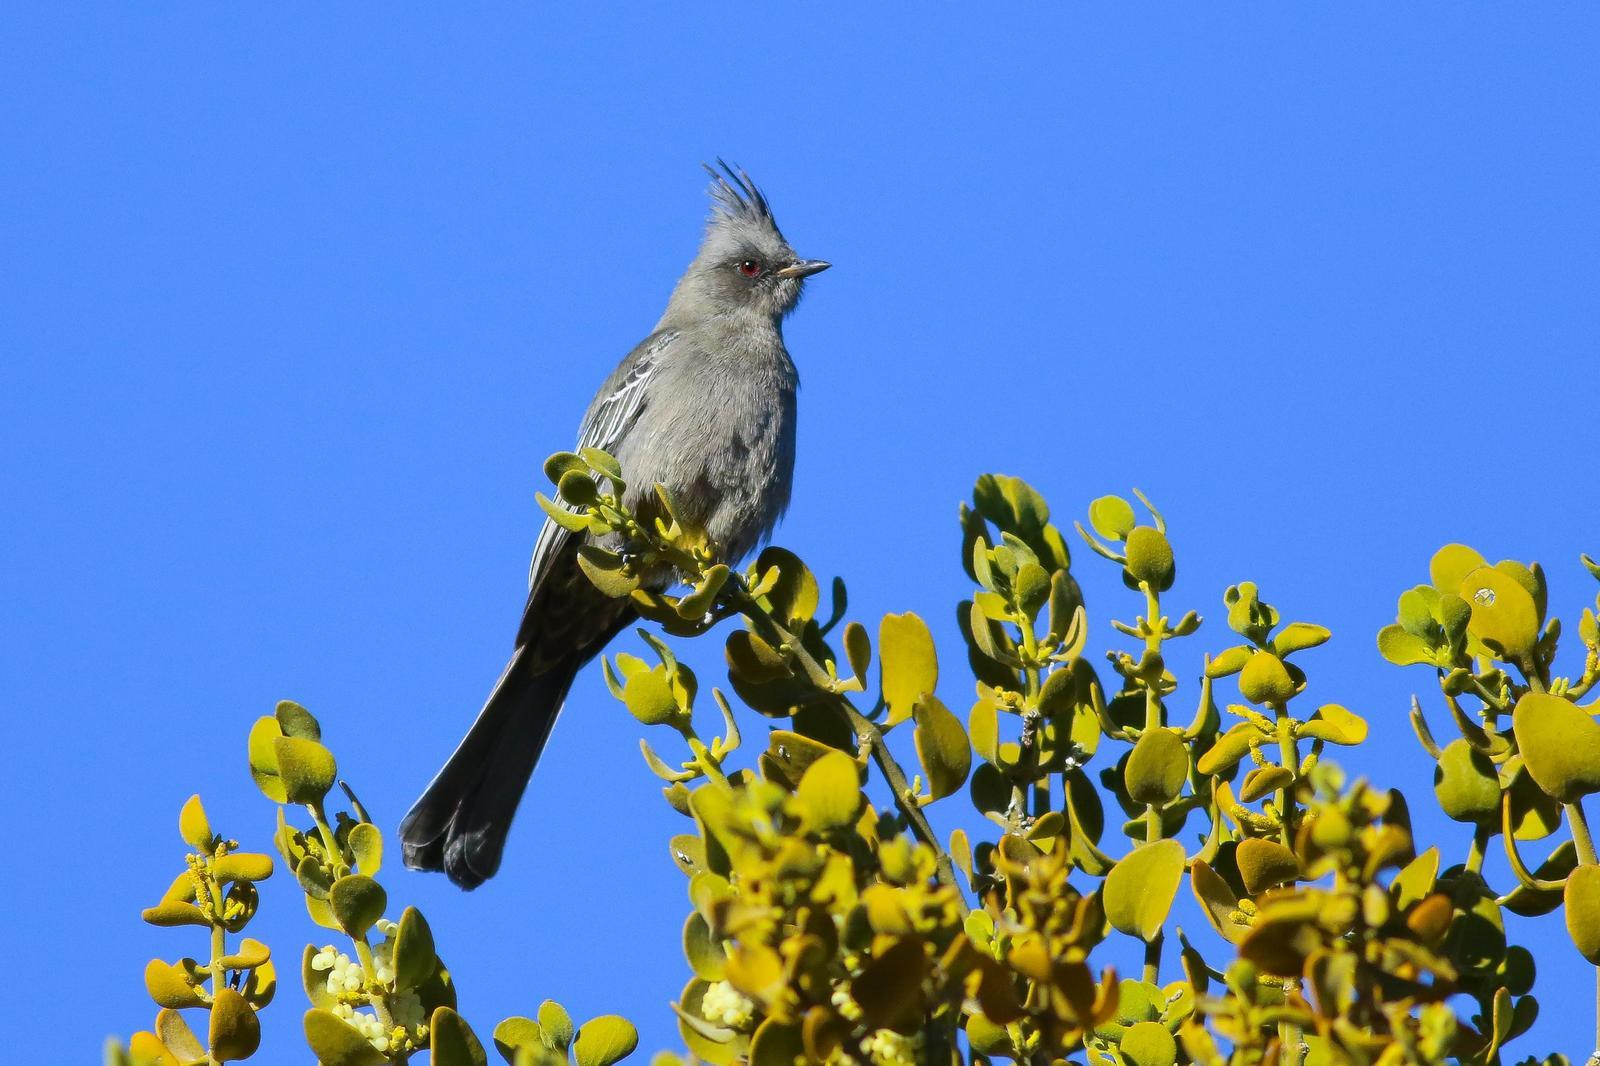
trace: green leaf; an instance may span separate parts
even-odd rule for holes
[[[381,866],[383,847],[382,833],[377,826],[366,822],[360,822],[351,827],[347,839],[348,844],[355,861],[356,872],[373,877],[378,873]]]
[[[387,1060],[360,1032],[327,1009],[313,1008],[305,1015],[304,1026],[307,1042],[322,1066],[383,1066]]]
[[[1377,642],[1380,654],[1393,665],[1402,666],[1426,664],[1431,665],[1435,663],[1433,648],[1423,639],[1407,631],[1399,624],[1390,624],[1379,631]]]
[[[1141,1021],[1132,1025],[1122,1037],[1119,1047],[1123,1060],[1130,1066],[1174,1066],[1179,1055],[1176,1040],[1164,1025],[1155,1021]]]
[[[1171,588],[1175,575],[1175,563],[1172,548],[1165,534],[1153,527],[1141,526],[1133,529],[1128,535],[1125,548],[1127,574],[1137,583],[1146,583],[1159,592]]]
[[[225,986],[216,991],[211,1007],[208,1043],[211,1057],[218,1062],[243,1060],[254,1054],[260,1043],[260,1024],[255,1012],[240,993]]]
[[[1187,777],[1189,769],[1188,748],[1173,730],[1158,727],[1144,732],[1134,746],[1124,767],[1124,782],[1130,797],[1141,806],[1163,806],[1178,796]]]
[[[1494,764],[1464,738],[1457,738],[1443,749],[1434,776],[1434,791],[1442,811],[1453,820],[1472,823],[1499,821],[1502,791]]]
[[[1260,743],[1264,738],[1263,732],[1252,723],[1247,721],[1237,723],[1216,740],[1215,744],[1197,761],[1197,770],[1202,774],[1231,776],[1233,769],[1249,751],[1253,742]]]
[[[212,860],[212,875],[221,885],[233,882],[254,882],[266,880],[272,875],[274,867],[271,859],[268,855],[257,853],[233,852]]]
[[[712,933],[703,915],[696,911],[690,914],[685,924],[683,935],[685,957],[695,974],[705,980],[714,982],[725,978],[727,955],[721,943]]]
[[[578,560],[579,568],[595,587],[610,598],[625,598],[641,586],[637,575],[626,571],[622,559],[619,555],[593,545],[585,544],[579,548]]]
[[[569,532],[578,533],[587,533],[591,527],[591,520],[588,514],[571,510],[548,498],[542,493],[536,493],[536,501],[545,514],[561,528]]]
[[[622,481],[622,469],[617,459],[609,453],[599,448],[585,447],[579,449],[578,454],[590,468],[614,481]]]
[[[573,1046],[573,1054],[578,1066],[610,1066],[631,1054],[637,1048],[638,1036],[636,1028],[626,1019],[616,1015],[604,1015],[586,1022],[579,1030]]]
[[[853,676],[864,682],[872,660],[872,653],[870,637],[865,627],[860,622],[852,621],[846,624],[843,635],[843,643],[847,660],[851,668]]]
[[[1331,632],[1324,627],[1308,623],[1296,622],[1286,626],[1275,635],[1272,641],[1272,650],[1281,657],[1285,657],[1294,652],[1315,647],[1327,642],[1331,636]]]
[[[912,716],[917,700],[935,690],[938,674],[936,653],[931,633],[923,620],[913,613],[886,614],[880,623],[879,642],[880,669],[883,697],[889,708],[888,724],[892,726]]]
[[[321,736],[320,725],[315,717],[303,706],[293,701],[284,700],[278,702],[275,708],[274,717],[285,736],[320,742]]]
[[[561,1005],[552,1000],[544,1000],[538,1009],[538,1020],[547,1045],[553,1049],[565,1052],[572,1042],[574,1031],[574,1027],[569,1014]]]
[[[1472,548],[1459,544],[1448,544],[1437,551],[1430,561],[1430,579],[1434,587],[1441,593],[1457,593],[1464,578],[1474,570],[1487,564],[1487,560]]]
[[[1102,537],[1114,541],[1123,541],[1136,525],[1136,516],[1130,503],[1124,498],[1114,495],[1098,497],[1090,503],[1088,512],[1090,524]]]
[[[158,1012],[155,1028],[157,1034],[167,1050],[184,1063],[190,1063],[207,1058],[207,1050],[177,1010],[165,1009]],[[134,1066],[143,1066],[139,1062]]]
[[[398,925],[393,953],[394,983],[397,991],[408,991],[419,987],[435,973],[439,965],[431,930],[420,911],[409,906],[403,911]]]
[[[929,695],[916,702],[914,712],[916,723],[914,742],[933,799],[938,800],[954,793],[965,783],[971,766],[972,749],[965,731],[957,718],[935,697]]]
[[[791,552],[777,547],[768,547],[759,555],[755,568],[757,573],[763,574],[776,566],[779,580],[765,596],[775,615],[785,623],[809,620],[815,616],[820,597],[820,590],[815,577],[805,563]]]
[[[1191,868],[1191,886],[1196,897],[1211,924],[1224,939],[1233,944],[1240,944],[1248,930],[1248,925],[1235,920],[1234,916],[1240,912],[1239,901],[1233,890],[1222,877],[1203,861],[1196,859]]]
[[[1238,796],[1242,802],[1250,803],[1282,788],[1290,787],[1297,778],[1293,770],[1279,765],[1258,766],[1248,771],[1241,783]]]
[[[1600,865],[1582,865],[1568,876],[1564,893],[1564,907],[1567,930],[1580,954],[1593,965],[1600,965]]]
[[[1247,893],[1254,896],[1275,885],[1292,882],[1300,876],[1299,863],[1293,852],[1279,842],[1256,838],[1252,838],[1240,842],[1234,855]]]
[[[526,1049],[543,1052],[545,1048],[541,1029],[537,1022],[525,1017],[515,1016],[502,1020],[493,1031],[493,1043],[508,1063],[516,1063],[518,1049]]]
[[[1342,745],[1358,745],[1364,741],[1368,733],[1368,723],[1360,716],[1337,704],[1327,704],[1318,709],[1309,721],[1300,724],[1296,731],[1298,735]]]
[[[328,902],[334,917],[343,931],[351,937],[363,937],[382,915],[387,905],[386,893],[380,884],[371,878],[360,874],[352,874],[337,878],[330,887]]]
[[[825,832],[854,825],[863,798],[860,790],[859,767],[851,757],[842,752],[834,751],[825,755],[809,767],[801,778],[795,795],[805,813],[807,823],[815,830]]]
[[[153,958],[146,965],[144,976],[147,992],[159,1008],[180,1009],[202,1006],[207,1001],[196,986],[205,978],[194,959],[185,959],[176,965]]]
[[[1459,588],[1458,593],[1470,606],[1472,615],[1467,630],[1491,647],[1501,657],[1513,662],[1520,662],[1528,656],[1538,638],[1539,618],[1534,599],[1516,576],[1497,567],[1479,567],[1465,576]]]
[[[1513,727],[1524,762],[1533,779],[1545,793],[1563,804],[1575,802],[1583,796],[1600,790],[1600,726],[1586,713],[1564,698],[1544,693],[1528,692],[1518,700],[1513,713]]]
[[[272,717],[263,716],[256,721],[251,730],[248,740],[248,750],[250,771],[259,789],[272,801],[278,803],[288,802],[280,775],[274,745],[275,741],[283,736],[279,723]]]
[[[922,1010],[920,990],[926,977],[930,961],[923,948],[921,938],[913,935],[896,940],[864,965],[860,973],[851,983],[851,994],[863,1011],[862,1022],[870,1028],[880,1028],[909,1023],[918,1019]]]
[[[430,1020],[430,1066],[487,1066],[487,1056],[479,1041],[465,1020],[451,1008],[442,1006],[434,1010]]]
[[[213,837],[211,828],[199,796],[199,794],[191,796],[184,804],[179,817],[179,828],[182,839],[198,852],[209,854],[212,849]]]
[[[1241,671],[1254,653],[1250,645],[1240,645],[1224,650],[1211,659],[1205,670],[1205,676],[1214,679],[1230,676]]]
[[[788,1066],[809,1061],[800,1025],[786,1024],[769,1017],[759,1025],[752,1037],[748,1060],[749,1066]]]
[[[987,763],[999,765],[998,707],[991,699],[980,698],[973,707],[969,715],[969,725],[972,747]]]
[[[1113,928],[1148,942],[1161,932],[1173,902],[1184,871],[1185,857],[1183,845],[1175,839],[1163,839],[1141,845],[1115,864],[1105,881],[1103,889],[1106,916]]]
[[[544,463],[543,470],[548,480],[553,484],[557,484],[563,475],[570,471],[586,471],[589,467],[580,456],[573,452],[563,452],[553,453]]]
[[[298,804],[311,804],[320,802],[337,780],[337,767],[332,753],[319,742],[296,737],[280,736],[272,740],[273,753],[287,802]]]
[[[577,508],[585,508],[593,505],[599,501],[599,490],[593,479],[586,472],[573,469],[562,474],[557,484],[557,492],[563,502]]]
[[[1273,653],[1259,650],[1249,658],[1240,674],[1238,683],[1241,694],[1248,700],[1259,705],[1280,704],[1287,702],[1295,694],[1296,688],[1295,682],[1281,659]]]
[[[645,672],[634,674],[627,679],[624,688],[623,700],[630,713],[644,725],[658,725],[670,722],[679,715],[680,710],[667,670],[662,666]]]

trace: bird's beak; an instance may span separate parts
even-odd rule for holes
[[[776,276],[786,278],[805,278],[829,269],[832,263],[822,260],[801,260],[774,272]]]

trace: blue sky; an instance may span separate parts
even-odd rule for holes
[[[1139,485],[1168,513],[1180,562],[1172,603],[1210,616],[1188,654],[1227,647],[1221,590],[1249,578],[1290,617],[1329,625],[1336,640],[1304,658],[1317,694],[1370,716],[1375,739],[1349,766],[1415,793],[1420,830],[1464,854],[1466,833],[1428,814],[1431,767],[1404,724],[1408,696],[1432,681],[1381,663],[1372,639],[1439,543],[1465,539],[1490,556],[1543,560],[1569,624],[1595,593],[1576,553],[1597,551],[1594,432],[1600,300],[1599,14],[1586,5],[1032,6],[996,11],[811,3],[557,10],[531,5],[388,5],[376,11],[54,4],[12,11],[0,53],[0,642],[8,721],[14,860],[0,882],[8,995],[53,1042],[40,1061],[91,1058],[104,1034],[149,1025],[143,961],[200,951],[194,937],[137,923],[177,869],[176,809],[196,789],[226,833],[266,847],[273,815],[243,773],[244,732],[282,696],[310,706],[374,814],[391,828],[476,711],[514,636],[545,454],[566,446],[595,384],[655,320],[705,216],[701,160],[725,155],[761,181],[797,250],[833,260],[787,329],[803,379],[798,486],[780,542],[851,582],[855,618],[913,609],[932,621],[946,654],[945,702],[967,706],[951,606],[964,592],[954,508],[982,470],[1025,475],[1069,518],[1099,494]],[[391,865],[390,897],[425,909],[479,1029],[553,995],[582,1017],[617,1010],[639,1022],[647,1050],[677,1045],[667,1004],[687,976],[677,946],[686,897],[664,843],[680,827],[636,754],[637,727],[591,673],[580,681],[527,798],[499,878],[472,896]],[[1536,950],[1546,997],[1541,1043],[1583,1053],[1588,970],[1553,917],[1514,934]],[[307,930],[289,881],[268,882],[260,929],[291,969]],[[1134,610],[1108,567],[1079,552],[1099,648],[1114,644],[1105,620]],[[273,1062],[294,1061],[302,995],[290,979],[266,1017]],[[709,681],[719,648],[692,651]]]

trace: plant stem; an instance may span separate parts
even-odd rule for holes
[[[396,1026],[388,1010],[385,997],[377,977],[373,953],[365,935],[358,937],[352,937],[368,988],[368,999],[385,1030],[391,1030]]]
[[[725,789],[733,788],[721,769],[719,761],[712,755],[710,750],[697,736],[690,732],[686,739],[697,763],[708,778]]]
[[[1488,841],[1492,835],[1492,830],[1489,823],[1480,822],[1475,829],[1465,864],[1467,870],[1474,873],[1480,873],[1485,856],[1485,852]]]
[[[1155,937],[1145,942],[1143,980],[1146,983],[1159,986],[1160,963],[1165,935],[1163,931],[1158,931]]]
[[[937,880],[942,884],[956,889],[963,913],[967,910],[965,898],[960,895],[952,860],[920,808],[903,770],[894,758],[881,731],[854,707],[850,700],[835,689],[836,680],[810,654],[800,640],[751,595],[741,579],[736,576],[726,586],[732,602],[766,641],[775,648],[786,648],[811,684],[826,695],[834,707],[844,716],[862,748],[867,749],[891,790],[895,804],[907,821],[914,835],[935,852]]]
[[[1600,860],[1597,856],[1591,832],[1580,799],[1564,805],[1570,823],[1575,846],[1580,862],[1585,865],[1596,865]]]

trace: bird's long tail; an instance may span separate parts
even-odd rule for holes
[[[563,665],[536,675],[529,670],[520,651],[514,655],[464,739],[402,821],[400,831],[405,865],[413,869],[443,871],[461,888],[473,889],[496,873],[513,816],[577,670]]]

